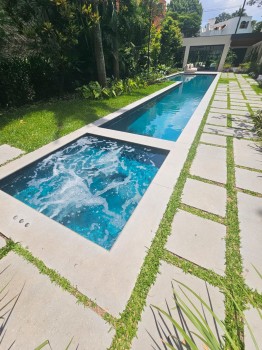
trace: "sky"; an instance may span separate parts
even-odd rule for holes
[[[200,0],[202,4],[203,8],[203,12],[202,23],[204,25],[207,23],[208,19],[216,17],[216,16],[222,12],[226,12],[231,13],[235,11],[240,8],[243,4],[243,0]],[[255,5],[251,6],[246,5],[245,8],[248,15],[253,16],[253,19],[258,21],[262,21],[262,7],[260,7],[260,8]]]

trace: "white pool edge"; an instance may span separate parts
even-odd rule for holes
[[[162,149],[169,150],[169,154],[139,203],[110,251],[104,249],[33,209],[0,190],[0,232],[25,246],[49,267],[57,271],[66,278],[82,292],[92,299],[114,316],[123,311],[130,296],[148,249],[154,237],[166,207],[196,134],[214,91],[220,74],[218,73],[177,141],[173,142],[98,127],[99,123],[90,124],[10,163],[0,168],[0,179],[86,134],[92,134]],[[124,112],[140,105],[174,88],[174,84],[101,119],[115,117]],[[12,220],[15,215],[19,216],[17,220]],[[29,227],[24,226],[26,222],[30,223]],[[21,224],[18,220],[24,220]]]

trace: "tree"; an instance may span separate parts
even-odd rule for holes
[[[230,14],[230,13],[223,12],[216,17],[216,23],[218,23],[223,22],[232,18],[238,17],[241,16],[247,16],[247,14],[244,8],[243,13],[242,12],[241,14],[242,10],[240,7],[238,10]]]
[[[169,5],[168,6],[168,10],[176,13],[179,15],[183,14],[190,13],[200,16],[202,19],[203,10],[201,2],[198,0],[171,0]]]
[[[252,6],[253,5],[257,5],[258,7],[262,6],[262,0],[250,0],[248,3],[248,5]]]
[[[182,37],[180,29],[177,22],[170,16],[167,16],[162,23],[161,36],[160,42],[161,46],[160,55],[160,61],[164,64],[166,64],[172,66],[174,65],[177,53],[182,44]]]
[[[232,18],[231,15],[231,14],[224,12],[222,12],[222,13],[218,15],[215,19],[216,19],[216,22],[214,23],[218,23],[223,22]]]
[[[246,10],[244,8],[242,13],[242,8],[240,8],[231,14],[231,18],[247,16]]]
[[[177,21],[181,31],[185,37],[197,36],[201,25],[203,9],[201,4],[199,0],[171,0],[168,6],[168,13],[173,19]]]
[[[253,32],[258,33],[262,31],[262,21],[258,22],[256,22],[253,29]]]
[[[186,14],[178,15],[177,18],[178,24],[182,33],[183,33],[184,37],[193,37],[197,35],[198,34],[201,23],[201,18],[192,13],[190,13]]]

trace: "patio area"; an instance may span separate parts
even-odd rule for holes
[[[203,349],[203,343],[193,335],[194,327],[179,310],[172,310],[176,306],[173,290],[180,291],[180,286],[176,281],[182,282],[203,298],[221,320],[225,320],[226,327],[244,344],[247,350],[255,349],[251,335],[242,317],[243,312],[261,349],[262,345],[261,327],[262,322],[256,309],[262,309],[262,281],[255,268],[262,272],[262,145],[254,132],[250,114],[262,108],[262,94],[257,94],[252,87],[254,81],[247,76],[223,72],[188,154],[152,244],[143,248],[147,254],[125,308],[118,316],[99,305],[94,297],[83,291],[73,281],[66,278],[50,267],[52,260],[42,261],[18,242],[9,241],[2,233],[0,255],[1,287],[8,286],[1,293],[0,307],[4,306],[1,336],[3,349],[13,346],[18,349],[35,348],[44,342],[53,349],[65,349],[72,339],[69,349],[165,349],[164,341],[179,349],[186,343],[176,332],[171,322],[151,306],[157,306],[164,310],[186,329],[199,347]],[[20,156],[22,151],[2,144],[3,156],[2,165]],[[220,339],[222,334],[211,316],[207,315],[211,327]],[[235,301],[239,307],[238,311],[234,306]],[[55,259],[56,249],[52,247]],[[229,294],[234,296],[234,300],[230,299]],[[127,267],[126,278],[129,272]]]

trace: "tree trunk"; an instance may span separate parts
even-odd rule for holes
[[[102,87],[106,86],[107,83],[106,78],[106,72],[104,55],[102,41],[102,36],[101,32],[100,23],[98,20],[97,23],[94,24],[93,29],[94,46],[95,52],[95,57],[97,69],[98,79],[98,81]],[[95,12],[98,13],[98,6],[96,2],[94,5]]]
[[[117,36],[114,36],[113,39],[113,71],[115,79],[119,79],[120,77],[119,59],[119,49],[118,40]]]

